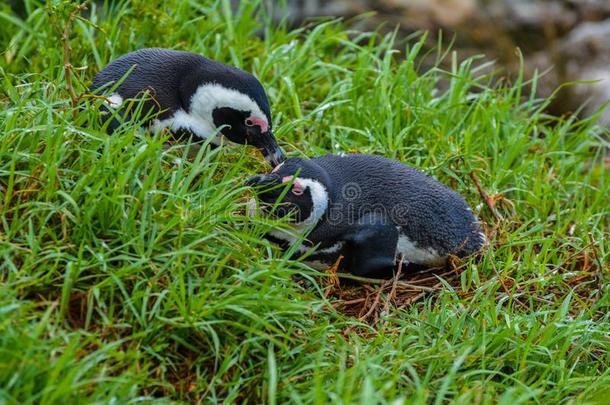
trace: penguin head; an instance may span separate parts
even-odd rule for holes
[[[254,187],[264,215],[270,215],[280,218],[287,218],[292,224],[303,225],[315,225],[326,212],[329,205],[329,197],[328,188],[330,184],[328,176],[324,170],[312,161],[299,158],[290,158],[275,168],[271,173],[253,176],[247,180],[247,185]]]
[[[266,94],[260,82],[253,76],[243,71],[237,76],[233,74],[227,77],[217,76],[218,80],[211,83],[204,83],[197,88],[190,101],[190,109],[197,117],[205,121],[231,143],[253,145],[259,149],[267,161],[275,167],[285,159],[284,155],[275,138],[272,130],[270,109]]]

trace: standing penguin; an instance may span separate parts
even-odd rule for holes
[[[266,94],[261,84],[253,75],[234,67],[222,64],[193,53],[155,48],[146,48],[127,54],[110,63],[93,80],[92,91],[98,94],[114,89],[107,99],[105,110],[107,119],[114,115],[112,110],[120,110],[117,114],[126,115],[120,109],[127,99],[141,99],[146,95],[140,117],[153,117],[146,122],[155,131],[167,127],[179,138],[191,138],[195,141],[203,141],[211,137],[210,144],[220,146],[222,135],[231,143],[252,145],[260,149],[266,160],[274,166],[283,161],[284,155],[272,133],[270,109]],[[121,123],[113,117],[108,126],[109,132],[113,132]],[[132,112],[128,112],[129,118],[133,118]]]
[[[262,213],[280,218],[287,217],[294,232],[274,230],[267,236],[269,240],[286,248],[296,242],[306,232],[306,239],[296,253],[300,255],[317,246],[313,253],[306,260],[312,267],[323,268],[332,264],[342,255],[342,266],[355,275],[385,277],[391,275],[402,255],[403,262],[427,267],[444,266],[450,254],[463,258],[480,250],[486,239],[474,215],[462,196],[418,170],[393,160],[371,155],[327,155],[309,160],[298,158],[288,159],[269,174],[254,176],[248,180],[248,185],[255,186]]]

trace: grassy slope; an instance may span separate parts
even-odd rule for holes
[[[391,55],[392,38],[368,34],[350,36],[340,24],[326,21],[295,32],[263,23],[264,40],[255,35],[260,28],[249,3],[233,16],[224,2],[151,1],[115,2],[111,9],[93,9],[91,17],[98,28],[77,20],[72,38],[72,62],[77,68],[77,92],[84,92],[94,73],[115,56],[147,45],[193,50],[252,71],[264,82],[272,102],[277,136],[291,154],[313,155],[330,152],[354,151],[383,154],[417,166],[463,193],[487,224],[492,244],[483,259],[468,262],[459,289],[448,288],[405,309],[386,314],[373,327],[335,312],[319,290],[303,289],[290,278],[306,267],[289,261],[259,238],[271,224],[242,217],[245,176],[266,169],[252,150],[221,151],[173,164],[183,152],[179,147],[164,151],[162,137],[143,136],[130,127],[120,136],[109,137],[84,123],[96,119],[94,107],[74,116],[66,93],[60,32],[70,7],[37,8],[31,0],[29,18],[22,21],[1,7],[2,72],[0,166],[0,397],[9,403],[132,400],[161,397],[171,400],[281,402],[369,403],[405,398],[422,403],[461,402],[604,402],[610,394],[610,314],[608,219],[610,179],[601,161],[602,131],[589,122],[551,119],[539,112],[542,101],[522,98],[523,83],[491,88],[489,77],[479,75],[472,60],[454,63],[451,71],[418,72],[418,42],[413,42]],[[468,176],[475,171],[487,193],[502,195],[514,205],[514,213],[498,202],[503,219],[496,222]],[[447,90],[436,90],[441,79],[450,81]]]

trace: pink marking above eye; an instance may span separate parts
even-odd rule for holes
[[[291,190],[293,194],[298,195],[299,195],[303,194],[304,190],[304,188],[302,184],[296,180],[294,180],[292,188]],[[282,178],[282,183],[286,183],[292,181],[293,181],[294,177],[294,176],[290,175],[292,176],[286,176]]]
[[[245,121],[246,125],[249,126],[259,126],[261,130],[262,133],[266,133],[270,127],[265,119],[253,116],[249,116]]]

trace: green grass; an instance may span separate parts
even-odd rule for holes
[[[271,101],[277,138],[291,156],[353,151],[385,155],[420,168],[462,193],[483,219],[491,242],[483,257],[466,262],[457,287],[450,284],[410,306],[385,313],[372,325],[338,312],[320,288],[303,288],[292,275],[305,273],[318,282],[325,280],[260,238],[274,223],[244,216],[247,176],[267,169],[253,149],[220,150],[177,161],[187,152],[180,146],[164,149],[164,136],[151,137],[128,125],[120,135],[108,136],[95,125],[97,100],[85,97],[75,112],[66,89],[61,32],[73,7],[68,1],[28,2],[25,20],[13,15],[5,4],[0,6],[1,74],[2,85],[0,122],[0,402],[9,404],[174,401],[216,403],[448,403],[606,403],[610,394],[609,175],[605,158],[608,132],[594,125],[594,119],[555,118],[544,115],[545,101],[529,95],[537,79],[500,84],[482,70],[485,59],[467,59],[439,50],[437,68],[421,71],[424,37],[401,43],[390,35],[350,32],[344,23],[325,20],[294,31],[271,21],[249,1],[232,13],[226,1],[113,1],[74,23],[71,58],[77,94],[85,94],[94,74],[114,57],[146,45],[189,49],[254,72],[266,86]],[[508,200],[498,201],[496,221],[469,176],[475,172],[485,192]]]

